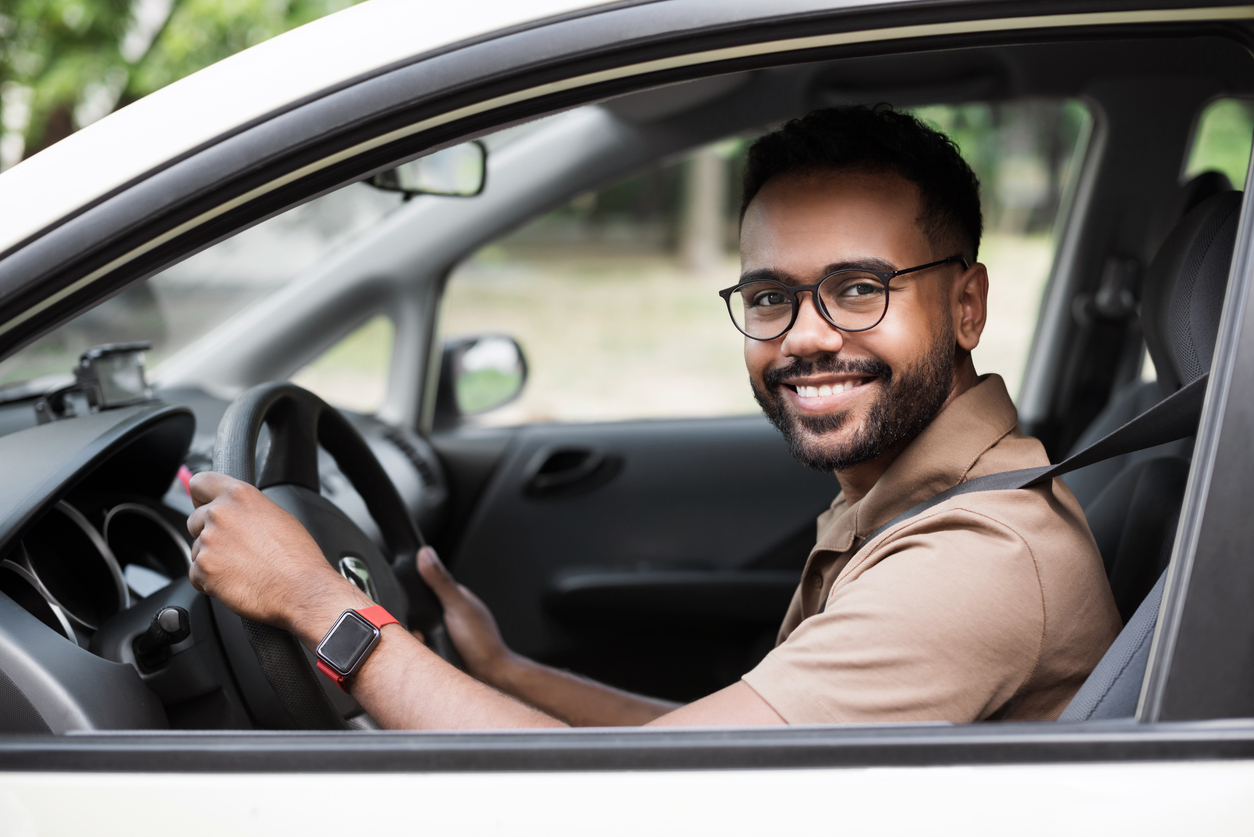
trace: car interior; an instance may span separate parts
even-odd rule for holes
[[[561,251],[562,219],[627,183],[661,183],[702,148],[725,152],[726,239],[734,250],[735,157],[754,136],[821,106],[884,102],[919,112],[970,105],[1075,108],[1085,116],[1059,160],[1049,218],[1038,224],[1039,283],[1010,256],[990,278],[1028,299],[1007,338],[1022,348],[1006,368],[1024,431],[1041,439],[1054,462],[1086,448],[1209,371],[1241,210],[1243,173],[1189,169],[1208,107],[1254,96],[1254,62],[1245,46],[1221,36],[1158,32],[979,42],[944,49],[820,56],[639,90],[482,132],[486,180],[475,193],[456,197],[396,192],[399,180],[347,186],[174,264],[0,362],[0,448],[12,474],[0,489],[22,511],[21,524],[0,538],[0,706],[0,731],[49,733],[111,729],[285,729],[313,727],[259,666],[247,625],[190,587],[187,476],[231,461],[286,507],[300,506],[318,543],[404,573],[416,537],[434,545],[455,575],[491,608],[511,649],[540,661],[653,696],[688,702],[734,682],[769,651],[815,537],[814,521],[840,490],[833,476],[805,470],[749,399],[742,367],[696,364],[697,340],[645,345],[606,339],[595,317],[642,320],[667,307],[660,329],[685,336],[689,285],[669,274],[599,302],[567,290],[597,284],[597,273],[552,285],[555,261],[509,269],[505,257],[542,232]],[[1190,466],[1191,438],[1105,460],[1067,475],[1099,546],[1126,629],[1061,719],[1134,718]],[[340,357],[379,329],[386,331],[375,390],[341,407],[298,456],[288,454],[299,418],[274,419],[274,382],[295,381],[320,394],[320,359]],[[191,265],[229,286],[232,270],[275,273],[220,316],[207,308],[159,321],[174,288],[193,288]],[[728,250],[693,295],[719,319],[733,362],[740,343],[715,292],[736,270]],[[336,224],[301,256],[306,227],[329,222],[308,207],[352,200],[364,205],[351,229]],[[578,241],[608,277],[619,254],[642,248],[639,224],[618,244]],[[533,325],[548,341],[520,337],[515,293],[551,294]],[[374,726],[351,698],[321,679],[317,687],[351,729]],[[632,367],[658,379],[649,405],[638,407],[615,371]],[[525,400],[550,377],[569,394],[570,411]],[[378,570],[378,600],[405,611],[404,594]],[[735,380],[736,404],[700,387],[714,374]],[[110,418],[135,403],[163,405],[126,425]],[[83,367],[47,368],[50,345]],[[151,347],[167,332],[183,335],[169,353]],[[161,361],[142,378],[144,347]],[[299,235],[263,237],[286,223]],[[999,205],[1015,206],[1009,185]]]

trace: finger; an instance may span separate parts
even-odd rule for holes
[[[189,533],[194,539],[198,539],[201,535],[207,522],[208,516],[208,505],[202,505],[187,518],[187,528]]]
[[[458,586],[448,571],[440,561],[434,550],[428,546],[424,546],[419,551],[416,558],[419,573],[436,594],[443,604],[459,594]]]
[[[199,565],[193,563],[189,570],[188,577],[194,589],[201,593],[205,592],[203,585],[203,571]]]
[[[198,507],[210,502],[239,481],[220,473],[209,471],[205,471],[193,475],[189,481],[188,487],[193,504]]]

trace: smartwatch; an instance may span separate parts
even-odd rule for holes
[[[371,607],[344,611],[324,637],[316,648],[317,669],[345,690],[347,679],[357,672],[380,641],[382,628],[389,624],[400,622],[382,606],[376,605]]]

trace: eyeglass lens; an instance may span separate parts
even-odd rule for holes
[[[886,310],[887,294],[884,284],[878,276],[861,271],[839,271],[824,278],[819,285],[818,301],[832,322],[839,328],[853,331],[871,328],[881,320]],[[773,281],[764,281],[740,286],[729,297],[728,306],[735,324],[746,336],[758,339],[773,339],[784,333],[792,322],[798,297],[789,294],[784,285]]]

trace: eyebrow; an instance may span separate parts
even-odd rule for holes
[[[884,259],[873,257],[830,263],[824,267],[818,277],[820,279],[840,270],[863,269],[892,273],[898,270],[896,266]],[[792,274],[772,268],[760,268],[742,274],[738,282],[743,283],[763,281],[774,281],[787,285],[809,284]]]

